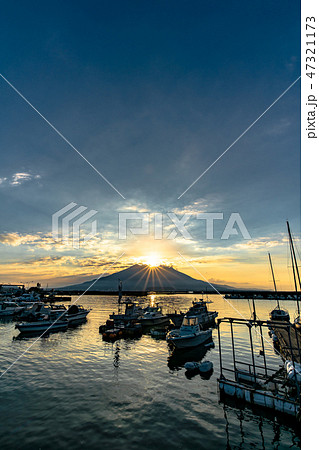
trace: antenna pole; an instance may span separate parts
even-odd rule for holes
[[[290,242],[290,252],[292,261],[292,265],[294,281],[295,288],[296,294],[297,307],[298,315],[300,315],[300,310],[298,297],[298,293],[296,277],[294,261],[293,256],[291,240]]]
[[[287,226],[289,238],[292,250],[293,256],[294,261],[296,270],[299,283],[300,288],[301,290],[301,281],[298,266],[296,257],[294,247],[292,238],[290,228],[289,222],[287,220]]]
[[[274,274],[272,262],[270,253],[268,253],[269,259],[271,270],[274,285],[274,289],[276,294],[277,305],[279,309],[280,307],[278,298],[277,289],[277,288]]]

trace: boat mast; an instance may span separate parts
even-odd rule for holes
[[[279,310],[280,308],[278,296],[276,283],[274,274],[272,262],[270,253],[268,253],[269,259],[271,270],[274,286],[274,291],[275,289],[277,304]]]
[[[292,262],[292,266],[294,281],[295,289],[296,293],[296,297],[297,305],[298,315],[300,315],[300,310],[299,306],[298,293],[296,277],[293,256],[291,242],[290,245],[290,251]]]
[[[300,310],[298,296],[298,291],[296,277],[296,272],[297,270],[298,279],[300,287],[301,289],[301,286],[299,272],[295,254],[293,242],[290,230],[289,222],[287,220],[287,226],[288,230],[290,247],[290,251],[292,263],[292,265],[294,280],[296,295],[296,296],[298,315],[300,315]]]
[[[287,227],[292,250],[294,262],[295,263],[295,267],[297,274],[299,284],[300,290],[301,288],[301,283],[299,271],[296,257],[294,247],[292,238],[290,228],[289,222],[287,220]]]

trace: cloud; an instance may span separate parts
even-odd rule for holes
[[[0,236],[0,243],[11,246],[15,247],[16,246],[27,244],[31,244],[35,242],[38,238],[39,240],[39,235],[25,234],[24,235],[14,232],[10,232],[12,233],[1,233]]]
[[[27,182],[40,179],[42,177],[38,174],[36,174],[36,175],[24,172],[18,172],[13,174],[10,178],[4,177],[0,178],[0,186],[19,186]]]

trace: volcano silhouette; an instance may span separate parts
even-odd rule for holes
[[[59,289],[68,290],[77,290],[82,291],[86,290],[97,291],[117,291],[119,278],[123,284],[123,290],[128,291],[207,291],[213,291],[211,284],[205,282],[191,277],[177,270],[170,266],[163,265],[155,267],[151,267],[145,264],[136,264],[128,268],[112,274],[100,278],[91,286],[95,279],[78,284],[67,286]],[[214,284],[213,286],[218,290],[235,289],[230,286]]]

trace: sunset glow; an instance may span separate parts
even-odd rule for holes
[[[159,266],[162,262],[159,255],[155,253],[153,253],[141,258],[141,262],[142,262],[150,266],[151,267],[155,267]]]

